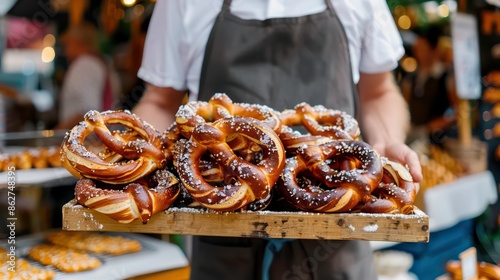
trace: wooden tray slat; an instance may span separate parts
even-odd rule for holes
[[[220,213],[183,208],[172,208],[166,211],[155,214],[146,225],[137,220],[127,224],[120,223],[100,213],[77,204],[74,199],[63,206],[63,230],[133,232],[146,233],[196,235],[246,237],[317,239],[354,240],[409,242],[429,242],[429,218],[425,213],[418,209],[411,215],[391,214],[341,213],[330,214],[297,212],[278,212],[264,211],[233,213]]]

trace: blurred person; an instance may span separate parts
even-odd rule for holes
[[[164,130],[175,121],[175,114],[188,93],[190,101],[201,100],[206,101],[216,93],[225,93],[235,102],[244,102],[267,105],[277,110],[289,109],[301,102],[342,110],[358,118],[365,140],[384,156],[408,165],[415,181],[421,181],[421,171],[417,154],[404,144],[409,121],[406,104],[394,80],[392,72],[403,53],[402,43],[385,0],[341,1],[320,0],[306,1],[297,0],[281,1],[172,0],[157,1],[147,34],[142,65],[138,76],[148,83],[145,93],[133,112],[160,130]],[[193,240],[191,263],[191,279],[326,279],[377,279],[370,244],[364,241],[312,240],[293,240],[196,236]],[[269,258],[269,252],[274,252],[274,257]]]
[[[84,23],[70,28],[62,34],[61,39],[65,56],[69,62],[69,66],[63,80],[59,98],[59,106],[58,123],[54,129],[70,129],[83,119],[84,114],[90,110],[95,110],[102,111],[114,109],[121,94],[121,86],[119,77],[111,63],[99,52],[98,45],[98,37],[96,29],[91,23]]]
[[[411,142],[418,139],[425,139],[437,144],[441,141],[442,136],[445,130],[449,129],[456,121],[454,110],[454,105],[456,101],[452,71],[452,66],[450,58],[451,50],[448,48],[439,46],[443,40],[443,36],[441,28],[437,26],[430,26],[427,30],[419,32],[411,51],[417,62],[417,68],[415,72],[406,76],[402,83],[402,91],[409,105],[412,128],[407,141]]]

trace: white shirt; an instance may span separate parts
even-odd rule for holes
[[[61,91],[59,110],[59,119],[63,121],[73,117],[77,113],[83,114],[91,110],[102,111],[102,106],[104,87],[107,71],[102,61],[97,57],[89,55],[81,55],[76,60],[71,63],[65,76]],[[119,79],[114,71],[111,72],[111,87],[114,97],[117,98],[120,93],[120,88]]]
[[[223,0],[158,0],[151,19],[146,39],[142,64],[138,74],[140,78],[156,86],[190,91],[190,100],[196,100],[199,87],[201,68],[207,40],[216,18],[222,7]],[[379,73],[393,70],[404,53],[401,38],[385,0],[331,0],[337,14],[345,29],[348,38],[354,83],[359,81],[359,72],[368,73]],[[234,15],[244,19],[256,19],[263,20],[268,18],[297,17],[321,12],[327,8],[324,0],[246,0],[232,0],[231,11]]]

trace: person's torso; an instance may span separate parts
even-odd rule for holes
[[[203,61],[206,43],[216,18],[221,8],[223,0],[213,1],[183,1],[183,29],[190,31],[183,33],[182,50],[183,62],[186,73],[187,88],[191,92],[190,100],[197,100],[201,69]],[[326,9],[325,0],[313,0],[309,1],[297,0],[246,1],[234,0],[231,6],[231,14],[244,19],[250,19],[263,20],[271,18],[298,17],[319,13]],[[346,32],[348,39],[350,56],[352,64],[352,73],[355,83],[359,78],[359,62],[361,54],[364,22],[367,18],[371,17],[370,10],[363,1],[355,1],[339,0],[331,2],[335,9],[343,11],[338,16]]]
[[[314,105],[320,105],[345,111],[351,114],[355,113],[357,94],[353,83],[350,57],[347,37],[335,10],[329,0],[325,0],[325,9],[314,14],[294,17],[284,17],[261,20],[255,19],[243,19],[233,14],[231,0],[226,0],[216,20],[207,43],[202,69],[198,99],[207,101],[216,93],[226,93],[235,102],[267,105],[279,110],[294,108],[298,104],[304,102]]]

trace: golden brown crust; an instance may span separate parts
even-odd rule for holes
[[[101,264],[100,260],[85,253],[82,253],[76,250],[66,248],[58,245],[40,244],[41,245],[36,245],[30,248],[28,252],[28,257],[44,265],[52,266],[63,272],[67,272],[67,273],[83,271],[98,268]]]
[[[274,131],[253,118],[237,117],[231,117],[197,126],[193,131],[190,139],[179,141],[176,147],[176,152],[174,158],[174,163],[184,186],[193,198],[205,207],[220,211],[232,211],[241,208],[254,201],[268,198],[271,190],[283,170],[285,159],[285,151],[279,138]],[[259,160],[255,162],[250,162],[238,156],[227,142],[231,135],[242,135],[261,148]],[[211,159],[215,165],[223,169],[227,176],[224,183],[218,186],[212,184],[205,179],[203,172],[209,170],[204,168],[203,161],[199,161],[205,156]]]
[[[225,94],[215,94],[208,102],[200,101],[194,102],[190,102],[180,107],[176,115],[176,122],[181,134],[186,138],[190,138],[192,133],[196,126],[215,121],[219,119],[231,117],[249,117],[258,120],[264,125],[272,129],[277,133],[279,133],[281,129],[281,121],[278,115],[278,113],[269,107],[255,104],[235,103]]]
[[[296,106],[294,110],[286,110],[281,113],[280,117],[282,121],[282,125],[291,127],[302,125],[307,131],[313,135],[330,137],[334,139],[357,140],[360,134],[358,123],[353,117],[346,113],[338,110],[328,109],[320,105],[312,106],[306,103],[301,103]]]
[[[101,113],[94,111],[89,111],[78,125],[72,128],[68,135],[63,139],[61,157],[63,161],[63,166],[76,177],[94,179],[113,184],[123,184],[135,181],[157,169],[163,169],[166,164],[166,158],[163,151],[165,142],[162,134],[148,124],[142,121],[135,115],[125,111],[109,111]],[[103,159],[96,154],[88,150],[84,145],[84,141],[91,133],[95,134],[109,150],[122,156],[124,160],[110,162]],[[142,138],[132,141],[126,142],[112,133],[106,125],[120,124],[136,132]]]
[[[142,247],[139,241],[120,236],[105,235],[96,233],[88,232],[62,231],[54,231],[56,232],[51,232],[46,235],[46,241],[52,244],[97,254],[106,254],[119,255],[141,251]]]
[[[109,184],[101,184],[98,186],[94,180],[84,178],[79,180],[75,187],[75,195],[77,202],[106,215],[122,223],[129,223],[137,219],[141,219],[143,223],[147,223],[152,215],[168,208],[175,200],[180,192],[180,187],[177,178],[170,172],[166,170],[158,170],[149,176],[116,189],[111,189]]]
[[[378,186],[372,193],[372,199],[359,205],[356,209],[362,212],[373,213],[398,213],[409,214],[413,212],[414,208],[414,203],[417,192],[417,183],[414,182],[409,172],[402,164],[384,159],[383,162],[384,174],[380,184]]]
[[[368,144],[358,141],[341,141],[335,140],[319,145],[307,145],[297,150],[297,155],[286,160],[286,165],[278,185],[278,189],[290,205],[305,211],[330,212],[347,212],[352,210],[360,201],[364,201],[370,198],[370,194],[378,185],[382,178],[382,164],[378,155]],[[352,158],[355,164],[345,166],[343,162],[347,158]],[[347,167],[347,169],[342,169],[338,167]],[[335,163],[340,159],[341,163]]]
[[[30,264],[27,260],[23,259],[16,259],[15,271],[9,270],[10,264],[6,262],[1,262],[0,269],[0,279],[30,280],[49,280],[55,278],[55,272],[51,270],[45,269],[40,268]]]
[[[28,280],[50,280],[55,276],[55,272],[51,270],[47,269],[40,268],[31,264],[27,260],[20,258],[16,258],[15,263],[15,271],[13,268],[12,263],[9,262],[10,260],[5,249],[0,248],[0,279],[5,279]]]

